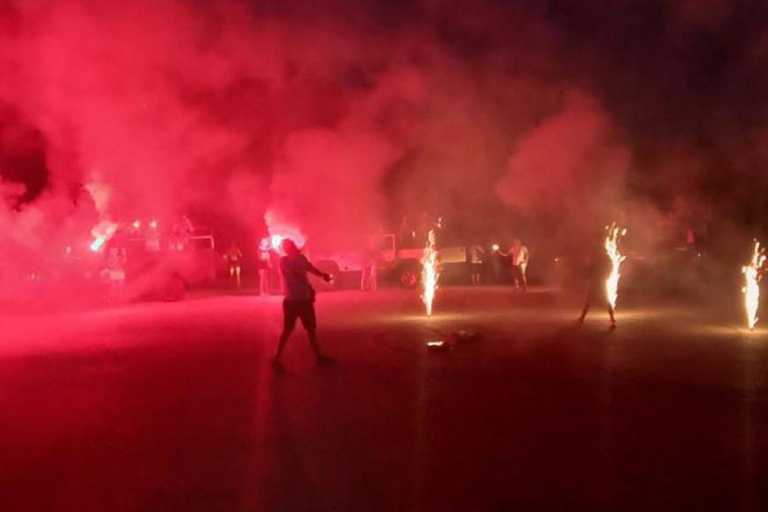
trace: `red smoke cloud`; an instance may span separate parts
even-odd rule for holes
[[[544,120],[520,139],[509,160],[507,172],[498,183],[498,194],[512,206],[528,210],[534,209],[576,213],[584,219],[600,222],[600,216],[609,215],[622,198],[626,174],[630,161],[630,153],[616,141],[611,119],[595,100],[576,93],[571,93],[566,96],[562,109]]]
[[[490,229],[505,210],[580,209],[586,197],[608,197],[621,190],[630,155],[617,140],[612,117],[589,93],[563,93],[588,88],[557,66],[561,61],[553,34],[538,10],[521,7],[503,9],[491,3],[473,3],[472,16],[462,16],[468,4],[424,2],[408,8],[377,7],[365,2],[346,10],[319,10],[301,2],[287,2],[283,8],[254,7],[247,2],[223,1],[137,0],[125,3],[79,0],[30,2],[6,0],[0,9],[0,113],[0,126],[23,125],[38,133],[47,177],[45,192],[17,210],[19,192],[12,173],[0,167],[5,208],[0,208],[0,224],[7,236],[0,255],[46,252],[52,244],[88,243],[89,231],[101,216],[127,222],[136,217],[159,218],[190,212],[239,225],[256,242],[268,210],[285,223],[294,224],[317,245],[332,245],[345,236],[387,229],[404,213],[416,214],[424,210],[450,219],[464,217]],[[449,26],[462,32],[459,38],[442,29]],[[92,197],[77,191],[84,185]]]

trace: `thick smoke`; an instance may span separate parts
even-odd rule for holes
[[[758,20],[767,10],[755,1],[752,10],[733,9],[728,2],[590,1],[561,0],[537,3],[480,1],[418,2],[284,2],[141,0],[129,2],[0,0],[0,222],[4,235],[0,256],[7,261],[55,260],[66,247],[90,244],[90,231],[100,220],[171,219],[184,212],[253,248],[269,222],[301,231],[315,245],[331,247],[344,237],[394,229],[403,215],[443,216],[458,232],[491,234],[517,223],[559,218],[601,224],[628,209],[644,211],[649,203],[666,215],[683,198],[698,210],[720,209],[732,217],[753,221],[762,209],[745,210],[740,206],[760,199],[765,182],[751,188],[765,159],[766,32]]]
[[[578,94],[570,94],[565,97],[562,109],[546,119],[520,139],[509,160],[507,173],[498,181],[498,194],[511,205],[525,210],[552,211],[565,215],[572,212],[580,212],[578,222],[591,223],[610,217],[622,199],[626,175],[630,161],[629,152],[615,140],[610,118],[595,100]]]

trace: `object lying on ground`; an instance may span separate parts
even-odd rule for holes
[[[427,350],[434,352],[447,352],[451,350],[451,345],[448,341],[444,340],[436,340],[432,341],[427,341]]]

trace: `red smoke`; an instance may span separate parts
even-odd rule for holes
[[[519,140],[509,160],[507,172],[498,183],[498,191],[501,197],[511,205],[524,209],[552,210],[560,213],[570,212],[576,213],[584,220],[599,223],[617,212],[611,212],[622,198],[625,177],[630,161],[629,152],[617,142],[610,118],[595,100],[573,92],[567,96],[560,111],[545,119],[536,127]]]
[[[183,212],[238,225],[256,248],[268,210],[285,225],[295,226],[316,245],[332,245],[346,236],[392,229],[393,219],[425,210],[436,217],[468,220],[487,229],[505,222],[505,211],[577,211],[604,198],[607,211],[621,194],[631,155],[621,142],[611,115],[583,78],[568,72],[553,29],[538,8],[502,7],[493,2],[419,2],[409,7],[362,2],[332,2],[338,9],[318,8],[315,2],[286,2],[277,8],[236,1],[135,0],[129,3],[96,0],[0,1],[0,128],[22,125],[38,135],[45,190],[32,201],[21,201],[16,177],[0,150],[1,197],[0,226],[6,236],[0,255],[5,260],[53,259],[70,244],[90,244],[89,232],[100,219],[129,222],[135,218],[171,218]]]

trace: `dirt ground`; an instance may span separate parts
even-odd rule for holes
[[[768,331],[749,333],[740,327],[740,310],[638,302],[618,309],[618,330],[609,332],[606,313],[595,310],[581,329],[574,326],[579,299],[541,288],[518,294],[506,287],[440,289],[433,319],[424,318],[417,291],[343,292],[320,294],[317,308],[323,345],[339,360],[332,368],[315,368],[304,334],[298,329],[286,350],[286,374],[275,375],[268,364],[280,326],[280,299],[243,296],[205,296],[173,304],[147,303],[87,312],[0,317],[0,511],[157,511],[570,510],[766,510],[768,506]],[[481,335],[476,342],[455,343],[449,352],[430,352],[426,345],[461,330]]]

